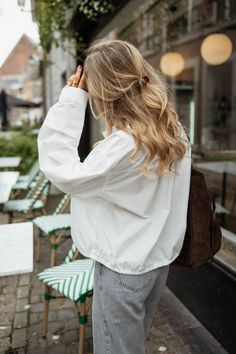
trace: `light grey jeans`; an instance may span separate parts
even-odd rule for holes
[[[96,262],[95,263],[92,322],[94,354],[145,354],[145,341],[149,333],[151,323],[156,311],[161,295],[166,283],[169,266],[161,267],[140,275],[131,275],[121,274],[110,269],[100,263]]]

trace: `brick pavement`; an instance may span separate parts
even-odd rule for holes
[[[42,239],[42,254],[40,263],[35,263],[33,274],[27,274],[16,276],[0,277],[0,354],[3,354],[9,347],[16,348],[19,354],[77,354],[78,328],[78,323],[77,316],[73,302],[67,299],[59,299],[50,301],[49,328],[48,336],[46,340],[42,338],[43,302],[44,285],[36,279],[36,274],[49,266],[49,244],[46,239]],[[155,316],[151,330],[149,340],[146,342],[147,354],[151,354],[163,352],[170,354],[225,354],[227,353],[221,346],[174,295],[167,287],[162,297],[159,308]],[[90,313],[86,330],[85,350],[85,354],[92,353],[92,340],[91,313]],[[70,246],[71,242],[69,239],[58,249],[58,263],[62,262],[66,253]],[[0,223],[7,222],[0,216]]]

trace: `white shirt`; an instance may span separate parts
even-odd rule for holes
[[[55,185],[64,192],[71,194],[71,216],[72,221],[71,230],[73,241],[83,255],[98,261],[111,269],[120,273],[133,274],[140,274],[171,263],[178,255],[181,249],[185,233],[190,180],[191,154],[189,147],[185,157],[176,164],[177,174],[168,176],[159,176],[154,180],[144,176],[141,169],[146,149],[141,150],[135,159],[135,163],[130,164],[129,157],[135,146],[132,135],[124,131],[113,129],[112,133],[96,146],[82,163],[79,158],[77,150],[83,127],[88,95],[84,90],[67,86],[62,91],[58,102],[49,111],[39,133],[38,142],[40,168],[51,181]],[[180,124],[181,135],[186,139],[184,131]]]

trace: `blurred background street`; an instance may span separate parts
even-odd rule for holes
[[[96,39],[118,39],[127,40],[136,46],[150,63],[165,76],[173,93],[180,122],[187,128],[192,148],[192,161],[195,168],[204,173],[209,191],[215,197],[217,214],[220,220],[223,238],[221,248],[211,263],[196,270],[171,266],[166,290],[155,318],[147,349],[148,353],[235,353],[236,341],[235,333],[236,303],[235,281],[236,277],[236,0],[96,0],[87,1],[83,0],[0,0],[0,267],[0,354],[14,347],[19,353],[46,354],[78,352],[79,331],[85,324],[85,353],[92,353],[91,307],[88,311],[87,322],[82,308],[76,310],[73,301],[80,305],[86,297],[86,309],[91,303],[91,290],[79,297],[66,290],[72,279],[53,279],[55,288],[60,292],[60,299],[54,300],[49,286],[45,288],[44,279],[40,281],[37,275],[51,266],[62,265],[70,249],[69,265],[76,257],[70,236],[69,197],[61,194],[41,173],[38,166],[37,137],[39,129],[49,108],[57,101],[61,90],[78,65],[83,64],[86,48]],[[97,120],[93,119],[91,111],[87,108],[84,130],[78,151],[82,162],[91,150],[94,143],[102,139],[102,131]],[[42,338],[47,331],[47,339]]]

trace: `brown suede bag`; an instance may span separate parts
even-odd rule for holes
[[[215,203],[213,198],[208,191],[206,183],[203,174],[193,168],[192,167],[191,172],[190,190],[188,206],[187,223],[187,227],[183,245],[179,255],[172,264],[189,267],[196,268],[212,260],[213,257],[221,247],[222,234],[218,218],[215,212]]]

